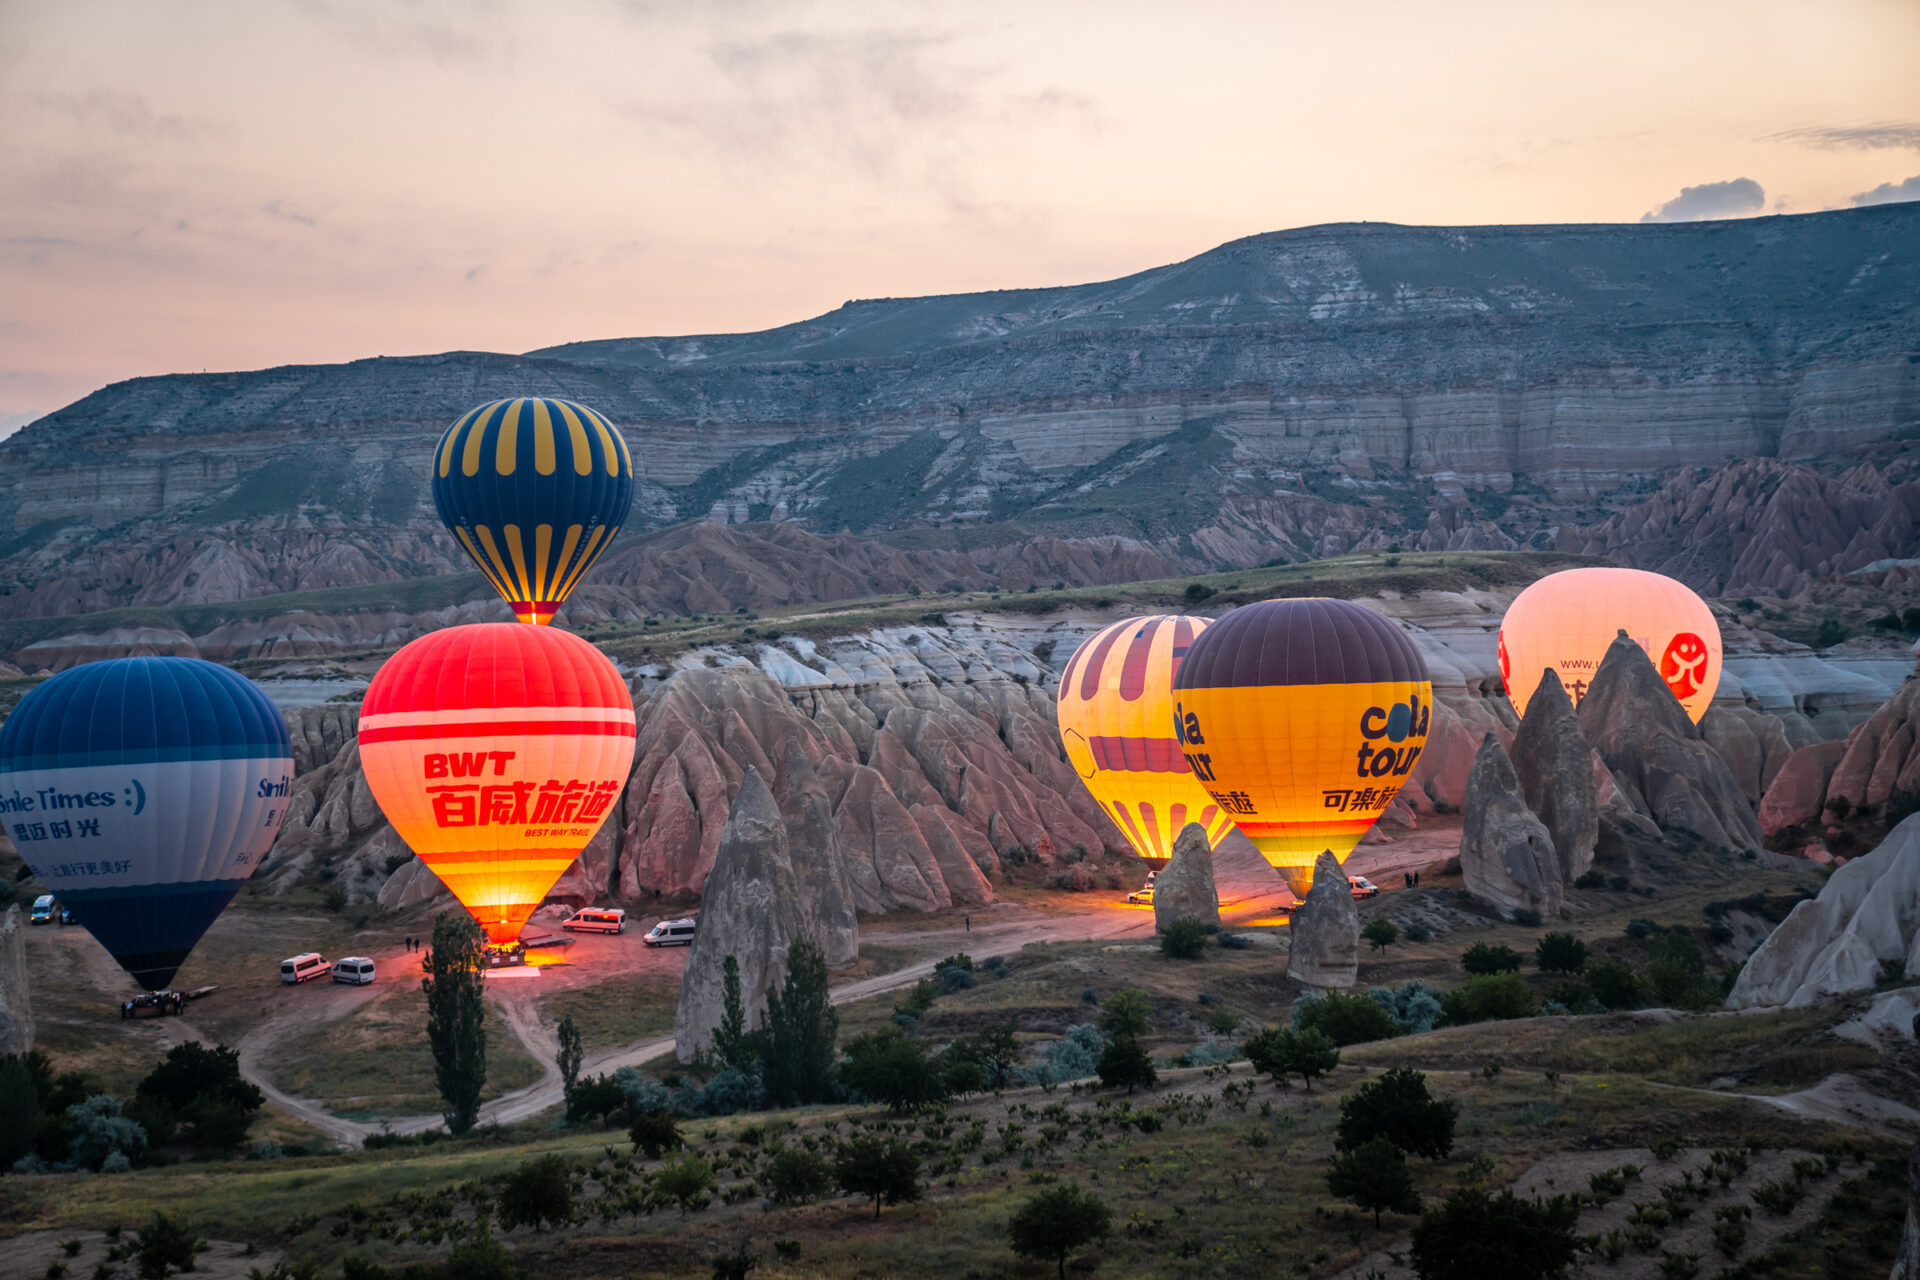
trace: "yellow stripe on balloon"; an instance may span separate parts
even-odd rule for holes
[[[509,584],[495,570],[463,526],[455,526],[455,533],[476,564],[498,592],[505,596],[511,595]]]
[[[549,557],[552,539],[552,525],[543,522],[535,528],[535,540],[534,563],[535,569],[534,594],[528,598],[532,601],[544,600],[549,573],[550,562]]]
[[[568,428],[572,451],[573,469],[577,475],[587,475],[592,467],[592,459],[584,426],[575,412],[575,407],[564,401],[555,401]]]
[[[552,475],[556,469],[556,452],[553,426],[548,400],[534,399],[535,466],[538,473],[543,476]]]
[[[556,568],[554,578],[556,584],[568,576],[572,565],[572,558],[577,547],[583,530],[582,525],[574,524],[569,527],[562,544],[561,551],[555,563]]]
[[[582,405],[582,410],[591,420],[599,433],[604,452],[606,472],[610,476],[618,476],[623,451],[617,450],[614,442],[620,435],[596,412]]]
[[[496,474],[503,476],[514,475],[517,459],[517,427],[523,400],[514,400],[507,407],[501,423],[496,444],[495,459]]]
[[[483,525],[477,527],[477,532],[488,557],[496,568],[500,587],[503,595],[510,599],[521,598],[514,589],[512,581],[512,574],[507,565],[505,559],[493,541],[489,527]]]
[[[478,473],[481,448],[485,433],[485,427],[493,409],[503,402],[496,402],[488,407],[469,425],[465,438],[461,464],[462,473],[467,476],[473,476]]]
[[[577,581],[583,574],[592,561],[597,546],[606,530],[606,526],[595,526],[577,564],[560,586],[556,593],[555,599],[563,598],[570,593]]]
[[[505,539],[515,572],[515,578],[519,585],[519,593],[516,598],[530,601],[536,598],[531,594],[531,583],[528,577],[525,555],[519,526],[508,523],[505,527]]]
[[[484,405],[471,410],[462,417],[447,434],[442,443],[438,464],[438,474],[444,478],[450,474],[453,453],[468,425],[489,406]]]

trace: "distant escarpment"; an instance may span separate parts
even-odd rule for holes
[[[850,303],[827,316],[758,334],[578,343],[521,356],[466,353],[128,381],[102,390],[0,443],[0,591],[12,616],[49,617],[128,606],[179,605],[421,577],[465,567],[427,505],[427,454],[444,427],[473,403],[530,392],[583,399],[621,424],[637,462],[636,532],[690,520],[787,522],[819,535],[881,537],[895,551],[960,553],[993,582],[1076,580],[1063,563],[1135,554],[1165,571],[1316,558],[1364,547],[1577,549],[1673,572],[1705,590],[1790,595],[1880,560],[1916,557],[1914,472],[1899,450],[1920,422],[1920,205],[1687,225],[1437,228],[1344,224],[1257,236],[1121,280],[1063,288]]]

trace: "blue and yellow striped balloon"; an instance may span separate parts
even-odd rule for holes
[[[432,492],[441,519],[523,622],[546,625],[585,572],[617,534],[630,507],[634,484],[631,458],[622,436],[604,417],[580,404],[557,399],[519,398],[492,402],[469,411],[445,433],[435,452]]]

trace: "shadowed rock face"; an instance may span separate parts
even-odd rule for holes
[[[1818,821],[1824,807],[1829,781],[1847,750],[1846,742],[1835,741],[1818,743],[1798,749],[1788,757],[1770,784],[1758,807],[1757,818],[1764,833],[1770,837],[1793,827],[1802,827]]]
[[[1920,977],[1920,815],[1897,825],[1877,849],[1838,868],[1814,900],[1802,902],[1748,960],[1727,1000],[1729,1007],[1801,1006],[1876,986],[1888,972],[1901,977]]]
[[[725,957],[734,956],[739,968],[743,1006],[750,1029],[763,1025],[768,992],[784,980],[789,949],[797,940],[811,935],[810,886],[804,890],[791,860],[788,830],[772,794],[756,769],[748,768],[725,824],[699,917],[699,925],[685,965],[675,1021],[677,1054],[684,1063],[709,1047],[723,1012]]]
[[[24,1053],[34,1047],[34,1025],[24,945],[25,914],[17,903],[10,906],[0,918],[0,1053]]]
[[[1920,680],[1910,680],[1848,738],[1844,753],[1835,767],[1825,790],[1824,803],[1829,809],[1839,797],[1845,797],[1853,808],[1869,805],[1882,809],[1895,800],[1920,802]]]
[[[1359,943],[1357,913],[1345,873],[1331,851],[1323,852],[1315,865],[1312,889],[1291,917],[1288,976],[1293,981],[1312,988],[1350,988],[1357,982]]]
[[[1759,849],[1762,837],[1750,803],[1725,763],[1707,742],[1662,681],[1645,652],[1622,631],[1611,644],[1577,713],[1581,730],[1600,755],[1635,808],[1650,815],[1663,830],[1690,832],[1716,846],[1738,849]]]
[[[1592,865],[1598,832],[1599,804],[1595,784],[1592,750],[1582,733],[1571,702],[1555,671],[1549,669],[1536,689],[1513,740],[1510,758],[1526,803],[1551,834],[1557,865],[1557,878],[1563,887],[1570,885]]]
[[[1162,930],[1177,920],[1194,919],[1217,926],[1220,921],[1211,850],[1204,827],[1190,823],[1180,833],[1175,842],[1169,863],[1156,877],[1154,887],[1154,911],[1156,930]]]
[[[1546,918],[1557,914],[1563,901],[1564,882],[1550,831],[1526,804],[1514,766],[1494,734],[1485,735],[1470,773],[1459,856],[1466,890],[1509,916],[1514,910],[1531,910]]]

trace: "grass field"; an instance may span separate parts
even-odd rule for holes
[[[570,1016],[588,1053],[672,1031],[679,990],[677,978],[660,974],[643,974],[572,989],[539,1002],[543,1018],[556,1024]]]

